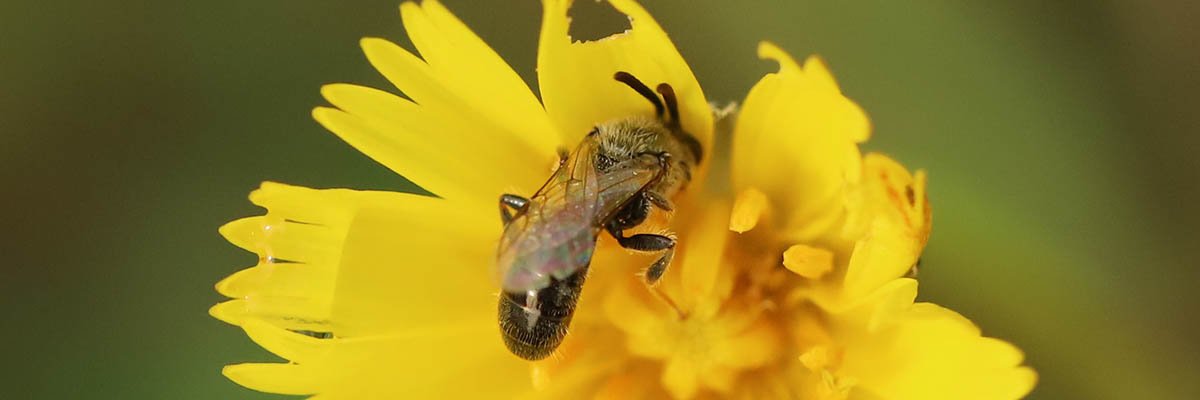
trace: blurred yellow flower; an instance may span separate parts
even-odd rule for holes
[[[362,46],[372,64],[408,98],[355,85],[327,85],[321,92],[334,106],[314,109],[314,118],[359,150],[440,197],[341,189],[315,190],[267,182],[249,198],[268,213],[234,221],[220,229],[231,242],[259,255],[259,264],[220,281],[216,290],[232,299],[211,308],[212,316],[242,327],[251,339],[289,362],[230,365],[222,372],[252,390],[334,399],[401,398],[595,398],[1015,399],[1031,391],[1037,377],[1014,346],[980,335],[979,329],[961,315],[929,303],[914,303],[917,281],[905,276],[918,259],[931,229],[924,171],[913,174],[884,155],[860,153],[857,146],[871,135],[866,114],[843,94],[821,60],[811,57],[802,66],[772,44],[761,43],[758,54],[781,65],[753,88],[741,107],[712,111],[692,73],[657,23],[633,0],[609,0],[631,19],[631,30],[597,42],[572,42],[567,33],[569,0],[545,0],[538,63],[541,103],[503,60],[437,1],[402,4],[403,23],[421,58],[383,39],[363,39]],[[571,333],[553,358],[531,363],[510,354],[502,343],[496,322],[496,287],[490,271],[502,227],[495,212],[499,193],[533,193],[549,174],[558,147],[572,148],[596,122],[653,112],[646,100],[611,79],[614,71],[626,71],[649,83],[670,82],[679,97],[684,128],[698,137],[711,155],[681,200],[668,227],[679,236],[678,256],[657,292],[648,291],[633,274],[652,261],[644,255],[629,254],[609,239],[601,239]]]

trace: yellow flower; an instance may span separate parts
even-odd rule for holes
[[[230,365],[222,372],[239,384],[261,391],[336,399],[399,398],[611,398],[1013,399],[1030,392],[1037,378],[1014,346],[983,336],[968,319],[936,305],[915,302],[916,280],[905,277],[924,247],[931,225],[924,172],[913,174],[885,156],[858,152],[871,130],[864,112],[842,94],[823,62],[812,57],[801,66],[769,42],[759,46],[760,56],[779,62],[780,72],[767,75],[753,88],[741,107],[712,111],[692,73],[657,23],[633,0],[609,0],[631,19],[631,30],[597,42],[572,42],[567,34],[569,0],[545,0],[538,63],[541,103],[504,61],[438,2],[403,3],[401,17],[420,57],[382,39],[363,39],[362,46],[372,64],[407,97],[353,85],[327,85],[321,92],[334,107],[317,107],[313,117],[353,146],[438,196],[339,189],[315,190],[267,182],[249,198],[268,213],[234,221],[220,229],[231,242],[260,256],[258,264],[220,281],[216,290],[233,299],[212,307],[211,315],[243,328],[251,339],[289,362]],[[507,352],[496,323],[496,288],[491,272],[501,228],[495,208],[499,193],[532,194],[549,175],[559,147],[573,148],[594,123],[653,112],[646,100],[611,79],[615,71],[626,71],[649,83],[669,82],[678,94],[684,128],[697,136],[709,155],[668,223],[660,216],[642,229],[668,228],[679,237],[678,255],[657,290],[649,290],[634,276],[653,256],[628,254],[607,237],[600,240],[570,334],[553,358],[531,364]]]

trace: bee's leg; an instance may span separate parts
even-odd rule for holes
[[[646,285],[653,287],[658,283],[659,279],[663,276],[673,259],[676,243],[675,239],[663,235],[649,234],[638,234],[627,238],[617,238],[619,243],[626,248],[642,251],[663,251],[662,255],[644,271],[643,277]]]
[[[652,287],[656,286],[659,280],[664,274],[669,266],[673,258],[675,250],[674,245],[666,250],[662,256],[647,268],[644,273],[644,278],[646,285]]]
[[[674,210],[674,206],[670,200],[662,196],[657,193],[652,191],[647,190],[642,192],[646,199],[651,203],[663,210],[669,212]]]
[[[614,237],[623,248],[637,251],[652,252],[673,249],[676,243],[676,240],[664,235],[654,234],[637,234],[632,236],[626,237],[614,233]]]
[[[641,273],[644,282],[652,293],[674,309],[682,318],[686,316],[679,308],[674,301],[656,285],[665,273],[673,259],[675,251],[676,239],[664,235],[648,234],[638,234],[626,238],[619,227],[611,221],[607,228],[609,232],[618,242],[624,248],[641,251],[663,251],[661,256]]]
[[[509,223],[514,217],[514,213],[509,211],[512,209],[517,214],[523,213],[528,206],[529,200],[521,196],[510,194],[501,194],[499,201],[499,206],[502,222],[505,224]]]
[[[638,234],[628,237],[624,236],[622,232],[614,230],[610,227],[609,231],[622,247],[633,250],[650,252],[659,251],[664,251],[663,255],[646,269],[644,276],[646,284],[653,287],[663,275],[672,261],[675,249],[676,240],[668,236],[655,234]]]
[[[610,232],[620,232],[637,226],[644,222],[649,214],[651,203],[645,192],[640,192],[633,197],[629,202],[619,210],[605,226]],[[614,237],[618,236],[614,233]]]

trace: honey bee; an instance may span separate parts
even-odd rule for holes
[[[703,152],[698,141],[682,129],[676,97],[671,86],[665,83],[658,85],[657,94],[628,72],[617,72],[613,79],[630,87],[654,105],[656,117],[634,116],[606,122],[595,127],[571,153],[562,152],[558,166],[545,184],[530,198],[504,193],[499,200],[501,219],[505,226],[498,248],[497,263],[502,276],[498,319],[504,342],[512,353],[527,360],[540,360],[552,354],[565,337],[584,283],[600,231],[607,231],[622,247],[636,251],[661,253],[658,259],[644,270],[645,284],[653,287],[664,274],[673,258],[676,241],[671,236],[645,233],[626,236],[625,231],[643,223],[654,207],[667,211],[673,211],[671,199],[685,188],[691,178],[692,168],[700,162]]]

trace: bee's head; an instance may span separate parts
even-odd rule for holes
[[[631,117],[612,121],[596,126],[589,135],[596,141],[597,145],[595,164],[597,171],[604,172],[613,166],[630,160],[643,154],[650,153],[654,154],[671,153],[672,149],[666,141],[670,139],[670,131],[662,122],[656,119],[647,117]]]
[[[653,127],[662,129],[646,129],[657,133],[662,131],[682,145],[684,151],[688,152],[692,162],[697,164],[702,158],[702,149],[698,139],[683,130],[680,118],[678,103],[674,90],[669,83],[660,83],[657,87],[657,94],[642,82],[631,74],[624,71],[620,71],[614,74],[614,79],[625,84],[650,102],[655,108],[656,120],[641,122],[631,118],[630,120],[641,124],[645,127]]]

